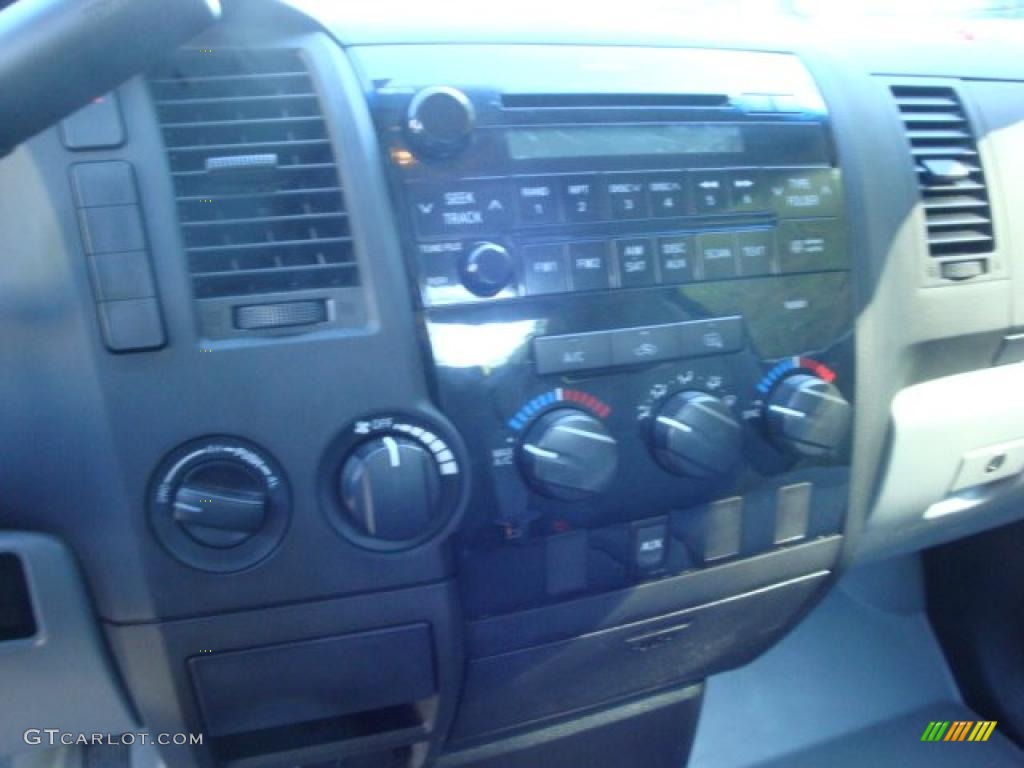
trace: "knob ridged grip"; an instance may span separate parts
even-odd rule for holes
[[[443,86],[424,88],[414,95],[407,110],[405,130],[407,138],[417,154],[429,158],[442,158],[451,156],[461,150],[468,142],[475,124],[475,109],[466,95],[457,89]]]
[[[463,284],[472,294],[483,297],[494,296],[507,286],[514,276],[515,268],[511,255],[503,246],[490,242],[476,243],[466,255],[460,265],[460,276]]]
[[[653,427],[653,449],[656,457],[663,467],[673,473],[698,478],[707,478],[727,474],[735,465],[740,457],[742,428],[727,405],[719,399],[703,392],[687,391],[672,396],[655,415]]]
[[[852,412],[851,406],[834,385],[815,376],[804,374],[798,374],[783,378],[769,395],[765,410],[766,425],[776,442],[796,453],[805,456],[827,456],[834,453],[844,444],[849,428]]]
[[[436,462],[427,448],[418,442],[402,437],[382,436],[363,443],[346,460],[339,479],[339,492],[352,521],[362,533],[373,538],[394,541],[412,540],[431,527],[439,513],[440,477]]]
[[[531,486],[540,493],[551,498],[566,500],[577,500],[600,493],[612,483],[618,466],[618,443],[609,433],[601,421],[583,411],[573,408],[559,408],[542,415],[527,431],[520,450],[522,468]]]

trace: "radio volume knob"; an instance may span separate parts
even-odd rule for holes
[[[729,408],[723,401],[704,392],[688,391],[673,395],[656,414],[653,425],[653,450],[658,461],[671,472],[698,478],[708,478],[729,473],[740,456],[742,429]]]
[[[531,485],[539,492],[548,497],[565,500],[578,500],[605,490],[614,478],[618,463],[617,441],[610,435],[601,421],[576,408],[558,408],[543,415],[528,429],[521,446],[521,466]]]
[[[475,111],[469,98],[459,90],[442,85],[419,90],[413,97],[407,109],[405,132],[410,143],[419,155],[431,158],[443,158],[457,153],[467,144],[475,124]]]
[[[482,242],[472,246],[460,264],[460,276],[463,284],[472,294],[483,297],[494,296],[509,284],[515,273],[515,265],[507,249],[500,245],[489,242]]]

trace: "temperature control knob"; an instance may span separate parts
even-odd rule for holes
[[[483,297],[493,296],[502,290],[514,277],[514,264],[507,249],[497,244],[489,242],[482,242],[474,245],[460,263],[460,274],[463,285],[475,295]]]
[[[413,539],[432,526],[438,513],[441,481],[438,466],[430,451],[419,442],[404,437],[386,435],[366,441],[354,451],[343,465],[339,480],[339,491],[352,521],[362,533],[371,537],[391,541],[401,541]]]
[[[851,407],[835,386],[816,376],[804,374],[796,374],[782,379],[770,393],[765,408],[765,421],[770,432],[777,441],[785,447],[803,456],[823,456],[833,453],[842,445],[848,432],[851,415]]]
[[[463,148],[468,141],[475,124],[475,111],[468,97],[457,89],[441,86],[424,88],[415,94],[408,107],[405,126],[408,139],[419,155],[434,158],[441,158],[453,155]]]
[[[728,406],[719,399],[703,392],[687,391],[672,396],[659,410],[653,422],[653,450],[658,461],[670,472],[698,478],[707,478],[728,473],[740,457],[742,429]]]
[[[558,408],[543,415],[528,429],[521,447],[521,461],[524,472],[531,485],[543,495],[562,500],[578,500],[605,490],[613,480],[618,464],[617,442],[609,433],[601,421],[585,412],[574,408]]]

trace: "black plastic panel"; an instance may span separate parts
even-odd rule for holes
[[[17,555],[11,554],[0,554],[0,642],[30,637],[35,634],[37,627],[23,567]]]
[[[452,739],[456,741],[506,729],[511,726],[588,708],[619,698],[676,683],[699,680],[716,671],[741,664],[757,655],[788,625],[791,617],[811,598],[827,574],[820,573],[771,588],[649,620],[533,648],[471,661]]]
[[[200,655],[188,660],[208,735],[219,736],[249,732],[416,702],[436,693],[433,650],[429,625],[419,625],[221,654]]]

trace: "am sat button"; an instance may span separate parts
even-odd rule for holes
[[[670,359],[679,356],[679,340],[678,335],[672,326],[653,326],[647,327],[624,329],[611,332],[611,353],[613,365],[623,365],[653,362]]]
[[[534,351],[537,374],[545,374],[608,367],[611,363],[610,339],[607,333],[603,332],[559,336],[539,337],[534,340]]]
[[[655,276],[651,241],[646,239],[615,240],[621,286],[625,288],[648,286],[654,284]]]

